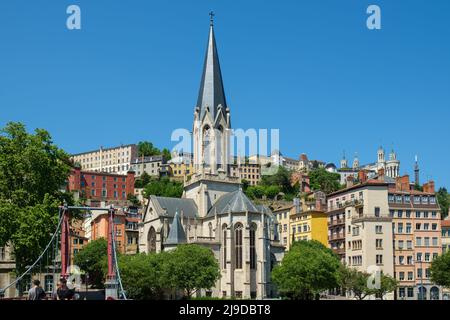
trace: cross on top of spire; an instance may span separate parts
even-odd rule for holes
[[[213,11],[211,11],[209,12],[210,18],[210,25],[213,26],[214,21],[214,17],[215,15]]]

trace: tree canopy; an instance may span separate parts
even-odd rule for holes
[[[260,184],[255,186],[246,186],[244,190],[247,196],[252,199],[262,199],[264,196],[268,199],[273,200],[278,194],[282,193],[285,199],[291,199],[297,195],[299,191],[298,185],[292,186],[291,183],[291,176],[292,172],[283,167],[279,166],[277,170],[274,175],[263,175],[261,179]]]
[[[280,265],[277,265],[272,272],[272,278],[274,282],[283,296],[293,299],[297,299],[308,300],[316,298],[318,294],[325,290],[337,287],[340,275],[339,271],[341,266],[339,259],[333,252],[318,241],[313,240],[311,241],[304,241],[294,242],[291,248],[285,255]]]
[[[147,156],[162,155],[166,161],[170,160],[171,159],[171,155],[170,151],[166,148],[165,148],[161,150],[153,145],[153,143],[148,141],[140,141],[137,146],[138,152],[138,157]]]
[[[449,195],[446,188],[439,188],[439,189],[436,195],[437,197],[438,202],[440,206],[441,210],[442,217],[446,217],[448,215],[450,204],[450,193]]]
[[[176,181],[172,181],[167,177],[163,177],[158,179],[152,178],[148,184],[144,186],[144,190],[143,192],[146,197],[152,195],[170,197],[176,197],[178,198],[182,196],[183,190],[183,183]]]
[[[205,247],[193,244],[186,244],[180,245],[170,253],[168,266],[168,282],[172,288],[180,289],[184,291],[185,295],[189,298],[199,289],[210,289],[220,277],[219,265],[211,250]]]
[[[446,288],[450,288],[450,251],[447,251],[433,260],[430,270],[431,274],[431,278],[433,282]]]
[[[340,175],[337,173],[328,172],[326,169],[322,168],[312,170],[309,174],[310,180],[310,185],[312,190],[320,190],[328,194],[336,191],[341,189],[340,180]]]
[[[107,240],[103,238],[99,238],[101,239],[92,240],[79,251],[74,257],[74,264],[81,268],[80,269],[89,274],[89,279],[91,284],[96,287],[102,287],[104,279],[104,272],[105,266],[107,262]]]
[[[119,255],[118,262],[121,274],[122,283],[126,291],[127,297],[138,300],[146,300],[159,299],[162,297],[165,286],[165,279],[167,279],[167,270],[166,266],[168,254],[167,252],[163,252],[156,254],[144,254],[144,253],[133,255]]]
[[[218,263],[210,249],[194,244],[186,244],[177,246],[173,251],[148,254],[140,254],[132,256],[127,256],[121,255],[119,258],[119,267],[121,271],[121,276],[124,288],[128,296],[134,299],[157,299],[161,298],[164,292],[169,292],[182,291],[187,298],[191,298],[196,291],[202,289],[208,289],[214,286],[220,275],[219,267]]]
[[[398,283],[396,279],[388,275],[381,273],[380,276],[380,282],[378,288],[369,287],[368,284],[370,280],[371,275],[368,273],[359,271],[354,268],[349,268],[345,266],[341,266],[340,275],[339,285],[343,288],[353,293],[354,297],[359,300],[361,300],[371,295],[375,295],[381,299],[388,293],[394,291],[396,288]]]
[[[22,123],[10,122],[0,132],[0,247],[11,243],[16,262],[16,272],[20,273],[24,271],[26,266],[33,262],[42,251],[56,229],[58,218],[58,207],[65,199],[71,204],[72,198],[61,190],[65,184],[70,171],[70,165],[69,156],[54,144],[49,133],[42,129],[36,129],[33,134],[27,132],[25,127]]]

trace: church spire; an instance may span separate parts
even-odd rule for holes
[[[219,105],[221,105],[223,114],[225,115],[225,111],[227,107],[221,73],[214,32],[214,20],[213,22],[214,13],[210,11],[210,26],[208,42],[199,92],[198,99],[196,107],[200,109],[200,119],[202,118],[208,107],[213,119],[215,119],[219,111]]]

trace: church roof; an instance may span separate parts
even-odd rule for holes
[[[244,193],[241,189],[232,192],[224,195],[220,197],[217,201],[211,208],[209,211],[208,216],[213,216],[217,211],[217,214],[229,213],[231,210],[231,213],[244,212],[248,211],[251,212],[260,212],[250,200]]]
[[[208,107],[213,120],[215,120],[218,113],[218,106],[222,105],[223,113],[227,107],[219,61],[214,32],[213,24],[211,19],[209,35],[203,70],[197,104],[196,107],[200,108],[200,119],[203,118],[205,112]]]
[[[186,243],[187,238],[181,222],[181,220],[178,211],[177,211],[174,216],[173,221],[170,228],[169,234],[165,242],[165,244],[175,244]]]
[[[255,207],[257,208],[258,212],[264,213],[267,214],[272,215],[272,212],[269,207],[268,207],[264,205],[256,205]]]
[[[152,195],[150,199],[154,203],[158,210],[161,215],[165,210],[168,217],[174,217],[176,212],[182,212],[184,217],[188,217],[192,218],[197,217],[198,210],[194,200],[190,199],[182,198],[176,198],[156,196]]]

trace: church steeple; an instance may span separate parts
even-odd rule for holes
[[[200,109],[200,118],[201,120],[208,107],[214,121],[219,111],[219,105],[221,105],[223,114],[225,117],[225,111],[227,107],[223,84],[219,60],[215,38],[214,31],[214,26],[213,19],[214,13],[210,11],[210,25],[208,43],[204,63],[198,98],[196,107]]]

